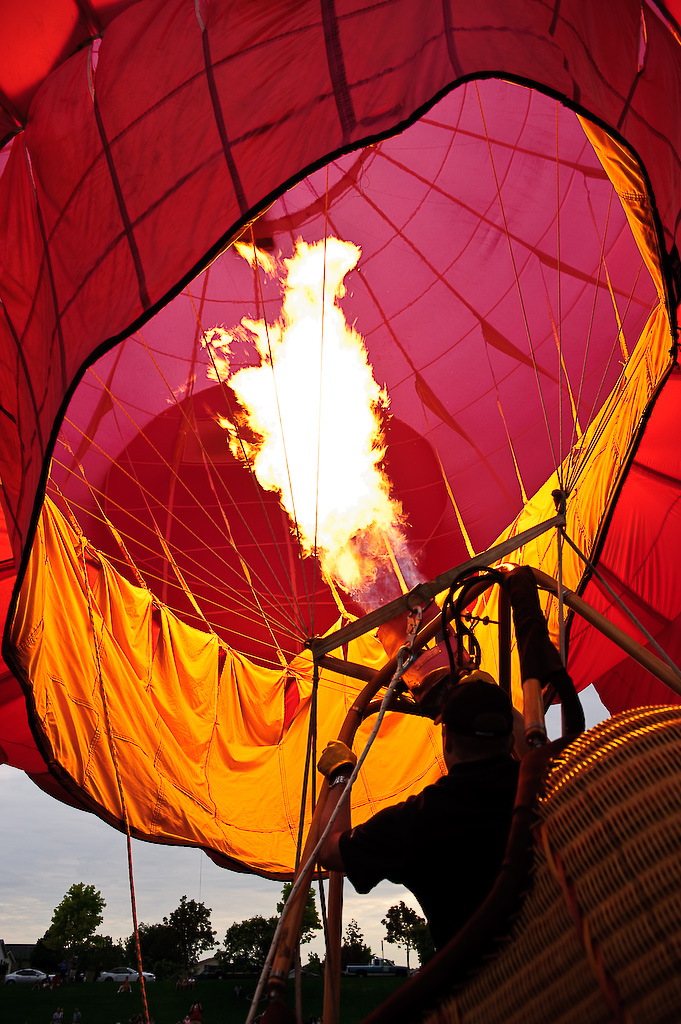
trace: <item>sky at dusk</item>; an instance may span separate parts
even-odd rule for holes
[[[132,926],[125,836],[90,814],[64,805],[43,793],[24,773],[2,764],[0,774],[4,826],[0,846],[3,880],[0,898],[0,937],[7,943],[34,943],[48,929],[53,911],[73,883],[93,884],[107,902],[100,932],[117,939],[129,936]],[[273,916],[281,893],[281,883],[220,869],[200,850],[133,841],[133,870],[139,922],[158,923],[177,907],[183,894],[212,908],[211,920],[220,943],[231,923],[256,915]],[[413,895],[401,887],[385,881],[367,895],[359,895],[346,883],[344,897],[344,923],[355,917],[375,955],[380,955],[384,930],[381,921],[389,907],[401,900],[419,910]],[[608,716],[592,687],[581,694],[589,727]],[[303,963],[311,950],[323,954],[322,937],[303,947]],[[404,951],[385,944],[384,955],[404,963]],[[549,730],[553,738],[560,733],[558,712],[550,711]]]

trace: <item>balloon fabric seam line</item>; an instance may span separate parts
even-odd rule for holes
[[[230,244],[228,240],[235,237],[281,195],[310,174],[347,153],[399,135],[450,92],[469,81],[480,81],[503,78],[560,100],[569,108],[593,121],[624,146],[635,158],[648,187],[660,245],[659,233],[662,229],[645,168],[636,153],[626,139],[599,118],[563,94],[526,78],[494,72],[473,73],[444,87],[395,127],[346,146],[342,146],[310,163],[300,172],[291,177],[235,221],[180,280],[177,285],[168,289],[164,295],[140,313],[133,323],[99,344],[75,373],[62,402],[46,448],[40,480],[36,493],[17,579],[17,584],[25,572],[26,548],[34,535],[49,470],[49,456],[54,449],[61,422],[76,388],[88,368],[110,349],[138,330],[175,297]],[[665,246],[660,246],[661,264],[667,292],[669,284]],[[667,294],[668,313],[675,324],[675,311]],[[3,652],[6,640],[3,635]]]
[[[0,754],[26,735],[41,787],[122,826],[134,818],[138,837],[208,849],[217,862],[276,877],[287,875],[306,816],[314,741],[332,733],[363,687],[335,664],[320,665],[324,643],[368,674],[389,660],[402,620],[378,633],[378,619],[424,602],[447,586],[441,567],[509,557],[535,567],[574,591],[588,583],[579,555],[559,540],[565,529],[643,604],[666,614],[673,643],[674,493],[631,472],[638,450],[651,471],[675,466],[672,359],[676,354],[674,293],[681,271],[672,243],[681,223],[681,136],[669,83],[681,85],[681,53],[654,23],[644,66],[637,4],[624,0],[585,15],[582,0],[563,0],[547,21],[533,0],[506,14],[494,0],[469,15],[405,0],[354,7],[343,0],[235,19],[222,4],[122,0],[104,46],[60,64],[43,81],[44,55],[23,69],[42,82],[25,129],[0,163],[9,276],[3,274],[6,406],[3,485],[18,569],[2,646],[21,684],[7,686],[8,714]],[[367,462],[380,450],[385,496],[398,503],[405,547],[365,543],[363,508],[337,551],[318,534],[328,507],[336,521],[366,486],[362,461],[342,460],[366,405],[358,375],[343,377],[331,356],[329,324],[341,312],[384,398]],[[442,772],[439,728],[423,717],[391,714],[358,786],[354,804],[363,817]],[[588,630],[576,631],[571,660],[614,703],[657,692]],[[303,248],[317,254],[305,287],[320,303],[288,379],[276,355],[288,318],[284,287]],[[467,609],[481,661],[517,694],[516,664],[505,661],[506,626],[490,595]],[[380,548],[375,590],[365,604],[336,567],[359,555],[367,566]],[[360,254],[336,291],[330,253],[337,243]],[[273,427],[247,387],[260,369],[265,412],[273,378],[279,415]],[[281,434],[289,483],[254,468],[261,451],[275,464]],[[541,603],[553,636],[565,612],[549,595]],[[551,490],[559,481],[568,495],[566,516],[554,517]],[[444,654],[433,640],[414,673]],[[83,92],[85,60],[100,89]],[[32,58],[35,41],[17,41],[15,50]],[[302,475],[292,453],[302,436]],[[13,51],[7,79],[20,71]],[[174,295],[178,303],[149,322]]]

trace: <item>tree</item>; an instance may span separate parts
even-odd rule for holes
[[[47,948],[64,955],[73,953],[76,946],[84,944],[93,937],[95,930],[103,921],[102,912],[106,904],[100,892],[95,890],[94,886],[76,883],[71,886],[58,906],[54,910],[51,924],[43,938],[43,943]]]
[[[308,961],[306,965],[306,970],[312,974],[316,974],[320,977],[324,975],[325,965],[325,958],[321,959],[318,954],[313,952],[309,954]]]
[[[46,945],[43,938],[40,937],[30,953],[30,966],[49,974],[55,973],[62,958],[61,954],[52,949]]]
[[[100,966],[107,969],[117,966],[125,959],[125,952],[121,941],[114,942],[111,936],[93,935],[85,943],[78,947],[76,951],[78,956],[80,968],[84,971],[93,970]]]
[[[411,949],[416,950],[422,965],[434,954],[434,948],[426,921],[402,901],[400,903],[389,908],[386,917],[381,921],[386,929],[386,941],[391,944],[395,944],[406,949],[407,967],[409,969],[409,954]]]
[[[114,943],[110,936],[94,935],[87,938],[84,942],[75,944],[69,952],[69,956],[77,958],[79,970],[85,972],[89,970],[93,971],[99,966],[107,969],[122,963],[125,957],[125,952],[120,942]],[[32,967],[42,970],[49,974],[55,973],[60,962],[66,956],[62,951],[58,952],[46,946],[43,939],[39,939],[30,954],[30,963]]]
[[[351,919],[348,923],[343,938],[341,949],[341,966],[343,969],[349,964],[367,964],[371,961],[372,955],[371,949],[365,944],[363,934],[360,929],[358,923],[355,919]]]
[[[421,967],[435,955],[435,948],[429,927],[424,920],[414,931],[414,944]]]
[[[259,971],[263,965],[271,944],[278,921],[277,915],[265,919],[261,914],[240,922],[236,922],[227,929],[224,942],[225,950],[219,952],[219,958],[222,963],[230,965],[236,972],[246,972]]]
[[[314,936],[314,932],[322,929],[322,924],[316,906],[314,889],[311,886],[308,890],[305,908],[303,912],[300,934],[300,942],[301,944],[311,941]],[[293,886],[293,882],[288,882],[283,885],[281,901],[277,905],[277,911],[280,916],[285,904],[289,896]]]
[[[168,917],[163,919],[163,924],[173,930],[179,954],[179,962],[185,970],[195,966],[200,953],[212,949],[215,944],[216,933],[212,927],[210,919],[211,909],[205,907],[204,903],[186,899],[186,895],[181,898],[179,906]]]
[[[177,968],[182,962],[178,941],[177,932],[168,924],[163,923],[151,924],[139,923],[138,931],[143,964],[156,973],[155,966],[163,962],[172,964]],[[137,952],[134,932],[125,940],[125,947],[127,962],[131,964],[137,964]]]

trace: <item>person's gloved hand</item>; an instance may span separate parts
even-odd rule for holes
[[[475,670],[461,677],[459,683],[465,683],[478,680],[491,683],[496,685],[496,680],[488,673],[482,670]]]
[[[357,763],[357,757],[349,747],[341,740],[332,740],[324,749],[317,765],[319,772],[328,778],[338,769],[344,766],[348,766],[352,769]]]

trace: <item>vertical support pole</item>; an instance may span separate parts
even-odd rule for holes
[[[296,951],[294,959],[295,969],[295,1007],[297,1024],[302,1024],[302,972],[301,967],[300,944],[299,944]]]
[[[504,588],[499,586],[498,605],[498,638],[499,660],[499,685],[507,695],[511,698],[511,607],[509,599]]]
[[[342,924],[343,876],[342,872],[329,872],[329,891],[327,905],[327,954],[326,959],[323,1010],[323,1019],[326,1024],[339,1024],[340,1006],[340,978],[341,970],[340,955]]]
[[[557,588],[558,612],[559,652],[564,667],[566,664],[565,624],[564,617],[563,574],[563,540],[564,536],[563,525],[557,525],[556,530],[557,552]],[[557,512],[565,518],[566,512],[566,493],[561,490],[555,490],[552,494]],[[562,734],[567,735],[567,725],[565,711],[562,706],[561,715]]]
[[[533,747],[545,744],[547,740],[542,689],[539,680],[535,678],[529,678],[522,681],[523,695],[523,711],[525,730],[525,738],[528,746]]]

